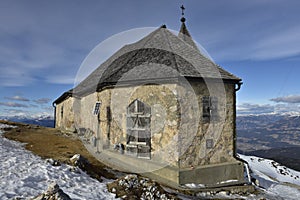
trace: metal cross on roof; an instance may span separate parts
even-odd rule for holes
[[[183,5],[180,7],[182,11],[182,16],[184,16],[184,12],[185,8]]]

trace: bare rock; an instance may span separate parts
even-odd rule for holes
[[[137,199],[141,199],[154,200],[158,199],[165,200],[177,200],[178,198],[173,194],[167,192],[157,183],[147,178],[142,177],[134,174],[130,174],[123,177],[122,177],[107,185],[108,186],[108,190],[113,193],[117,195],[115,196],[126,200]]]
[[[43,193],[32,199],[33,200],[71,200],[71,198],[60,189],[57,183],[54,182],[49,185],[47,191],[46,191]]]
[[[75,154],[72,158],[70,158],[71,165],[76,166],[84,170],[89,167],[90,164],[88,160],[79,154]]]

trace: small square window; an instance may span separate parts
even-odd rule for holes
[[[207,139],[206,142],[206,148],[208,149],[212,149],[213,147],[213,139]]]

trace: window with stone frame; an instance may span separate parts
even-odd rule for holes
[[[133,155],[138,157],[149,158],[150,158],[151,140],[150,121],[151,123],[151,107],[149,106],[137,99],[130,104],[127,109],[127,140],[126,149],[128,154]]]
[[[218,119],[218,101],[217,97],[205,96],[203,97],[202,98],[202,105],[203,109],[202,110],[203,112],[202,117],[204,122],[214,121]]]

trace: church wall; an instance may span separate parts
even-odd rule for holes
[[[101,92],[95,92],[84,97],[75,99],[73,106],[74,108],[75,118],[74,122],[78,133],[82,136],[82,139],[86,141],[95,147],[97,143],[99,147],[94,150],[100,150],[104,145],[107,140],[107,112],[106,108],[109,107],[110,101],[110,90],[105,90]],[[96,103],[100,103],[99,106],[99,112],[95,113],[95,109]]]
[[[109,141],[112,138],[111,133],[111,126],[115,125],[112,123],[111,116],[111,89],[107,89],[105,90],[97,93],[97,95],[98,101],[101,102],[100,110],[98,118],[99,119],[98,121],[100,125],[99,128],[99,136],[100,136],[99,140],[101,148],[108,148],[110,144]],[[118,131],[117,126],[115,130],[114,128],[114,132]]]
[[[166,84],[162,85],[146,85],[130,87],[118,87],[97,92],[74,101],[75,119],[75,125],[77,129],[83,128],[89,131],[85,133],[91,143],[93,137],[98,138],[97,142],[100,147],[96,150],[103,149],[109,149],[113,150],[114,145],[121,143],[126,147],[127,139],[126,135],[127,129],[126,125],[127,115],[127,106],[137,99],[151,107],[151,160],[173,165],[178,166],[178,150],[177,146],[178,140],[178,118],[179,114],[177,96],[177,88],[176,84]],[[101,102],[100,111],[99,115],[94,115],[93,113],[96,102]]]
[[[121,143],[126,146],[126,114],[128,105],[137,99],[151,107],[151,160],[155,160],[161,162],[167,162],[168,164],[177,165],[178,163],[178,152],[176,148],[178,132],[177,130],[178,118],[179,113],[178,113],[176,93],[176,84],[166,84],[162,85],[146,85],[131,87],[122,87],[111,89],[111,99],[110,106],[112,118],[110,128],[110,145]],[[100,93],[100,98],[107,96]],[[103,130],[108,128],[103,126]]]
[[[97,133],[98,123],[98,116],[93,114],[93,109],[94,111],[95,104],[98,100],[97,94],[96,92],[81,98],[79,102],[75,102],[78,103],[73,105],[77,107],[78,106],[79,107],[76,113],[75,112],[76,124],[77,129],[82,128],[88,129],[88,133],[92,133],[95,137]]]
[[[234,84],[213,83],[209,83],[211,92],[204,83],[198,82],[192,82],[191,84],[194,90],[198,100],[199,110],[199,123],[198,129],[191,142],[191,139],[185,144],[181,145],[182,149],[180,160],[180,167],[183,168],[193,167],[207,165],[234,161],[233,152],[234,131],[235,121],[234,123],[235,95]],[[203,119],[203,105],[202,98],[205,96],[215,96],[218,100],[217,110],[218,116],[218,120],[212,120],[208,122]],[[183,128],[180,129],[181,136],[183,141],[190,136],[185,133]],[[180,127],[191,126],[191,124],[183,123]]]
[[[114,145],[121,143],[126,146],[127,141],[126,132],[127,107],[132,102],[137,99],[151,107],[151,160],[169,164],[182,168],[186,168],[234,161],[233,150],[235,96],[234,84],[226,84],[219,87],[217,83],[210,83],[210,90],[213,88],[213,92],[209,90],[204,82],[190,82],[190,83],[155,85],[146,85],[130,87],[118,87],[93,93],[80,99],[69,98],[56,106],[56,127],[66,130],[71,130],[83,128],[88,130],[89,137],[96,137],[100,149],[113,149]],[[202,98],[206,96],[215,96],[219,99],[217,108],[219,116],[218,120],[207,122],[202,119],[203,109]],[[101,102],[99,115],[93,114],[96,102]],[[208,148],[207,143],[210,139],[212,146]],[[60,111],[63,107],[63,117],[62,119]]]
[[[56,114],[55,112],[56,118],[56,122],[55,124],[56,128],[59,128],[66,131],[70,131],[73,132],[74,130],[74,117],[73,106],[74,98],[72,97],[70,97],[68,98],[62,102],[56,105]]]

